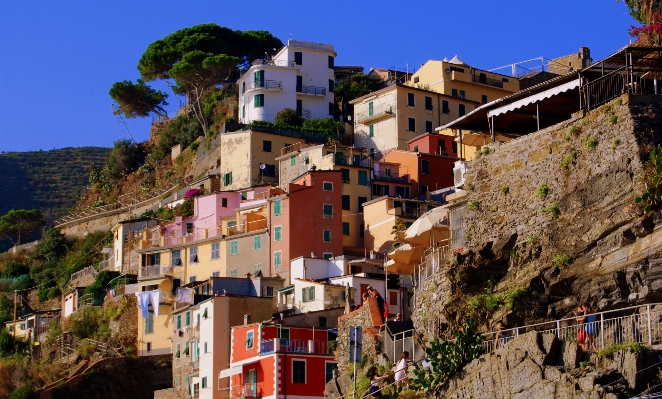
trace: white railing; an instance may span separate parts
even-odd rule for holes
[[[662,310],[653,308],[662,304],[650,304],[607,311],[588,315],[585,323],[578,324],[575,317],[546,322],[503,330],[499,339],[499,346],[505,344],[517,336],[526,332],[535,331],[556,335],[558,339],[576,341],[579,335],[585,335],[589,340],[591,347],[601,349],[612,344],[627,342],[634,342],[649,346],[655,344],[662,343]],[[482,345],[486,352],[490,352],[495,347],[497,331],[482,334],[483,341]]]
[[[418,277],[417,289],[424,289],[428,278],[434,275],[438,275],[440,271],[443,262],[451,253],[451,245],[445,241],[439,246],[433,247],[427,250],[426,249],[425,260],[417,267]]]
[[[266,340],[261,342],[260,351],[261,354],[276,352],[310,353],[325,354],[329,353],[327,341],[320,341],[293,339],[284,339],[274,338],[276,339]]]

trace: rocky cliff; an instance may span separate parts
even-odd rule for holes
[[[499,319],[512,327],[566,316],[580,303],[587,303],[596,311],[662,300],[662,217],[658,211],[643,216],[643,209],[634,203],[634,198],[643,188],[650,149],[662,142],[662,101],[655,97],[625,95],[585,115],[576,115],[574,119],[506,143],[489,145],[489,153],[471,161],[465,187],[471,191],[465,204],[463,232],[466,245],[446,261],[439,274],[429,278],[426,289],[418,291],[413,321],[423,336],[447,335],[470,317],[481,320],[483,330],[490,330]],[[487,293],[509,293],[512,300],[508,305],[489,309],[474,306],[467,311],[471,298]]]

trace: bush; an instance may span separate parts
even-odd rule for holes
[[[549,189],[547,185],[545,184],[541,184],[543,185],[539,185],[537,189],[535,194],[539,197],[544,198],[548,195]]]
[[[514,307],[515,300],[522,296],[526,293],[526,289],[518,287],[513,287],[507,291],[497,294],[489,292],[485,294],[481,294],[474,297],[469,300],[467,305],[468,309],[474,311],[479,310],[488,313],[505,306],[510,310]]]
[[[573,259],[572,255],[566,254],[557,254],[553,256],[552,260],[552,264],[555,266],[560,269],[564,269],[568,267],[573,261]]]
[[[581,131],[581,126],[577,125],[573,125],[569,130],[569,133],[574,136],[578,136]]]
[[[78,339],[93,338],[99,327],[100,321],[96,308],[92,307],[88,307],[79,310],[74,316],[69,326],[69,329]]]
[[[61,291],[59,287],[53,287],[48,290],[47,298],[50,300],[60,296],[61,295]]]
[[[116,271],[103,270],[97,274],[95,281],[85,289],[84,294],[100,294],[105,293],[108,283],[113,279],[119,276],[121,274]]]
[[[117,180],[134,171],[143,163],[145,156],[142,148],[134,144],[129,140],[118,140],[114,142],[114,146],[110,153],[106,164],[107,169],[103,170],[108,173],[108,177],[112,179]]]
[[[612,358],[614,353],[621,350],[627,349],[636,354],[637,353],[647,350],[647,349],[644,345],[634,342],[627,342],[623,343],[618,343],[612,344],[607,346],[603,349],[598,350],[597,355],[601,358]]]
[[[571,153],[566,154],[563,158],[561,163],[560,166],[562,169],[568,169],[569,166],[571,162],[573,162],[576,158],[576,152],[574,151],[569,152]]]
[[[596,138],[592,137],[583,137],[582,140],[583,143],[582,148],[584,150],[591,150],[595,148],[597,146],[598,142]]]
[[[507,186],[505,186],[501,188],[501,190],[504,195],[509,193],[509,187]]]
[[[35,391],[34,387],[31,383],[27,383],[13,392],[10,396],[9,399],[31,399],[35,397]]]
[[[13,336],[7,329],[3,327],[0,331],[0,354],[6,355],[13,353],[14,349],[14,341]]]
[[[477,211],[480,209],[480,205],[479,201],[473,200],[471,201],[469,201],[468,206],[470,210]]]
[[[336,122],[331,119],[323,118],[319,118],[317,119],[306,119],[303,123],[302,130],[305,131],[320,132],[328,135],[332,134],[341,133],[341,134],[345,132],[345,127],[344,123],[340,122]]]
[[[543,208],[543,212],[547,213],[551,213],[552,219],[557,219],[560,214],[560,210],[558,206],[558,203],[554,203],[552,204],[547,206]]]
[[[294,127],[301,127],[302,123],[301,119],[295,110],[291,108],[285,108],[276,114],[274,122],[275,126],[282,129],[288,129]]]

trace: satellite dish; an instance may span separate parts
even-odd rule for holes
[[[183,235],[183,237],[188,237],[189,233],[188,232],[184,232]]]
[[[261,170],[264,170],[266,167],[267,166],[263,163],[261,163],[259,167],[260,167]]]

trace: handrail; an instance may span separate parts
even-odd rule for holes
[[[262,88],[269,89],[282,89],[282,81],[270,80],[259,80],[257,81],[249,81],[244,83],[246,83],[244,92],[250,90]]]
[[[304,85],[296,85],[296,92],[306,94],[318,95],[325,96],[326,94],[326,89],[325,87],[321,87]]]

